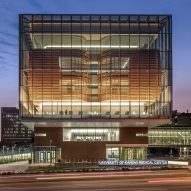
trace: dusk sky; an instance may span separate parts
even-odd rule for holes
[[[18,57],[19,42],[18,37],[18,14],[25,13],[41,13],[39,14],[48,13],[73,14],[118,14],[172,14],[173,18],[173,93],[173,110],[177,109],[182,112],[186,112],[187,108],[191,113],[191,0],[0,0],[0,107],[5,106],[18,106],[18,70],[19,66]]]

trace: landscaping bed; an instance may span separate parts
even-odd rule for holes
[[[119,167],[101,167],[97,166],[89,167],[74,167],[76,168],[66,167],[54,166],[48,165],[50,166],[31,166],[24,172],[27,173],[37,174],[42,173],[60,173],[77,172],[96,172],[113,171],[129,171],[152,170],[169,170],[173,168],[170,168],[166,167],[158,168],[137,168]]]

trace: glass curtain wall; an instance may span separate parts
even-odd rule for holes
[[[148,134],[149,140],[149,144],[150,146],[155,145],[166,145],[164,146],[171,145],[191,145],[191,131],[190,127],[165,127],[161,128],[156,128],[150,129]]]
[[[128,161],[135,160],[145,160],[147,157],[147,148],[145,147],[115,147],[107,146],[106,151],[106,156],[107,160],[130,160]]]
[[[21,114],[23,117],[58,118],[150,118],[169,117],[171,112],[172,82],[171,76],[172,72],[171,27],[171,16],[133,15],[20,15],[20,104]]]

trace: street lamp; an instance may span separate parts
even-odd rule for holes
[[[4,152],[5,146],[3,144],[3,164],[4,162]]]
[[[12,152],[11,150],[12,157],[11,157],[13,161],[14,148],[16,147],[16,143],[15,145],[11,147]]]
[[[6,148],[7,157],[8,161],[9,159],[9,155],[8,157],[9,152],[8,154],[9,149],[10,148],[6,147],[7,149]]]
[[[20,149],[20,145],[18,149],[19,151],[19,161],[21,158]]]
[[[52,140],[50,138],[50,166],[52,162],[52,155],[51,148]]]

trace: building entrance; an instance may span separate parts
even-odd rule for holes
[[[60,148],[57,148],[53,146],[51,147],[39,146],[34,148],[34,156],[33,161],[36,163],[54,163],[59,159],[61,158],[61,152]]]

